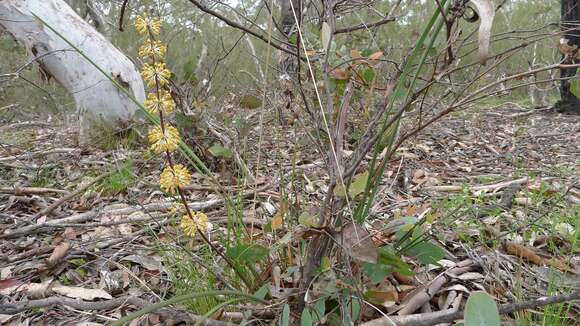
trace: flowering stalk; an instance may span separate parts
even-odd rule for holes
[[[172,153],[179,149],[180,139],[179,131],[168,123],[167,116],[175,110],[175,103],[167,89],[171,73],[166,67],[164,60],[166,52],[166,46],[156,39],[160,32],[161,26],[161,19],[145,15],[138,16],[135,21],[135,27],[138,33],[147,37],[146,41],[139,49],[139,57],[150,61],[144,64],[141,74],[146,84],[153,91],[148,94],[144,104],[147,111],[153,115],[158,115],[160,124],[152,128],[148,134],[151,150],[157,154],[165,154],[167,165],[163,170],[160,176],[160,188],[173,195],[178,194],[182,205],[185,209],[186,214],[181,217],[180,226],[183,232],[188,236],[193,237],[197,234],[216,252],[221,256],[247,286],[251,288],[251,284],[244,274],[238,271],[233,261],[212,244],[206,234],[209,228],[208,216],[202,212],[192,212],[187,203],[183,188],[191,182],[191,177],[187,168],[181,164],[173,164]]]

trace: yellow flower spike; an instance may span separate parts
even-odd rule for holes
[[[185,234],[191,237],[195,236],[198,230],[203,233],[207,233],[209,222],[208,224],[208,219],[207,215],[202,212],[192,212],[192,218],[188,215],[184,215],[181,220],[180,225],[181,228]]]
[[[159,126],[155,126],[149,131],[148,137],[150,144],[151,148],[155,153],[160,154],[166,152],[166,151],[173,152],[178,148],[180,141],[179,133],[177,129],[171,126],[165,126],[164,133]]]
[[[175,164],[173,169],[169,166],[164,169],[161,174],[160,179],[160,187],[165,191],[173,194],[177,192],[178,188],[182,188],[188,185],[191,181],[191,177],[187,169],[183,165],[179,164]]]
[[[163,112],[163,114],[168,114],[174,111],[175,107],[175,103],[169,92],[161,90],[158,97],[156,93],[149,93],[144,103],[146,110],[150,113],[154,115],[158,114],[158,112]]]
[[[149,17],[146,13],[141,16],[136,16],[134,25],[136,29],[139,34],[143,35],[147,35],[150,31],[152,35],[156,36],[159,35],[160,30],[161,26],[161,22],[159,18],[155,17]]]
[[[163,60],[166,52],[166,46],[161,43],[163,42],[156,40],[147,40],[144,45],[139,48],[138,55],[142,58],[151,58],[157,60]]]
[[[142,70],[141,74],[146,83],[148,87],[152,88],[156,86],[156,80],[160,87],[162,87],[168,84],[171,73],[166,67],[165,63],[159,62],[161,63],[148,64],[144,64]]]

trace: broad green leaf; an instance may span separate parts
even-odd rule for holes
[[[497,306],[492,297],[484,291],[477,291],[472,293],[471,293],[466,303],[466,306],[464,314],[464,322],[465,326],[500,326],[500,318]]]
[[[415,257],[422,264],[436,264],[437,262],[445,257],[445,253],[440,247],[430,243],[426,242],[422,242],[413,246],[405,252]]]
[[[262,246],[255,244],[239,244],[228,249],[227,256],[234,260],[234,261],[250,263],[255,263],[265,258],[268,253],[268,249]]]
[[[310,215],[308,212],[302,212],[298,219],[299,224],[306,227],[311,227],[313,228],[318,227],[317,216]]]
[[[320,322],[324,316],[326,311],[326,297],[325,299],[324,297],[317,300],[314,306],[314,311],[313,315],[315,320],[318,322]]]
[[[354,197],[364,192],[366,187],[369,175],[369,171],[365,171],[365,172],[356,176],[354,180],[351,184],[349,188],[349,192],[350,196]]]
[[[331,267],[331,261],[329,257],[325,256],[323,258],[322,256],[321,269],[322,267],[322,272],[324,272],[328,271]]]
[[[269,286],[268,284],[264,284],[259,290],[255,292],[254,296],[258,298],[263,300],[265,298],[269,291]]]
[[[308,308],[304,308],[304,309],[301,316],[301,326],[311,326],[313,325],[313,321],[312,316]]]
[[[393,267],[393,271],[395,271],[403,275],[411,276],[414,275],[407,263],[404,262],[401,258],[395,255],[389,248],[383,247],[378,249],[379,256],[378,263]]]
[[[345,198],[347,193],[344,185],[342,184],[337,184],[334,189],[334,191],[333,191],[335,196]]]
[[[374,264],[366,262],[363,262],[363,269],[365,273],[370,280],[371,284],[375,284],[379,283],[387,277],[394,269],[390,266],[379,264]]]
[[[372,83],[373,80],[375,76],[375,72],[374,69],[370,68],[364,70],[362,76],[364,81],[369,84]]]
[[[573,95],[578,98],[580,98],[580,79],[576,78],[570,81],[570,90]]]
[[[192,84],[196,84],[198,80],[195,74],[196,63],[192,60],[191,60],[187,62],[186,62],[183,67],[184,75],[183,74],[184,81],[188,81]]]
[[[262,103],[261,99],[255,96],[251,95],[246,95],[241,97],[240,102],[239,102],[241,107],[247,109],[255,109],[261,107]]]
[[[231,158],[232,156],[232,152],[231,150],[220,145],[216,143],[215,144],[208,149],[208,150],[212,155],[216,157]]]
[[[327,51],[329,47],[331,38],[331,30],[330,26],[327,22],[323,22],[322,24],[321,33],[321,42],[324,50]]]
[[[280,319],[279,322],[279,326],[287,326],[289,325],[290,317],[290,308],[288,304],[285,304],[283,308],[282,314]]]

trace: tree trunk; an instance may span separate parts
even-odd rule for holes
[[[33,17],[33,13],[41,18],[87,55],[98,65],[134,96],[139,101],[143,101],[145,97],[143,84],[139,72],[131,61],[69,7],[64,0],[5,0],[0,3],[0,25],[24,45],[31,57],[36,60],[42,70],[66,88],[69,93],[74,97],[77,109],[80,115],[80,142],[85,143],[89,140],[92,122],[105,123],[111,127],[120,128],[125,127],[133,120],[137,107],[130,99],[119,90],[100,72],[71,48],[62,39]]]
[[[287,41],[290,41],[292,35],[295,35],[297,40],[296,44],[298,44],[298,38],[296,22],[296,17],[300,22],[301,12],[301,0],[280,0],[280,5],[281,9],[280,18],[282,33]],[[284,52],[281,55],[280,66],[281,72],[288,77],[291,78],[295,76],[298,62],[296,57]],[[290,50],[292,48],[286,47]]]
[[[560,77],[565,79],[561,80],[560,89],[561,100],[556,103],[555,106],[556,110],[562,112],[566,111],[580,113],[580,101],[570,90],[570,78],[576,75],[577,68],[567,68],[563,69],[560,69]],[[580,0],[561,0],[561,26],[563,30],[567,30],[577,28],[580,21]],[[576,29],[577,30],[568,31],[563,35],[569,46],[575,46],[580,48],[580,30]],[[569,56],[568,56],[565,63],[579,63]]]

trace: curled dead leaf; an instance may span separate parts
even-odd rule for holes
[[[543,265],[543,259],[538,255],[533,250],[522,245],[514,242],[507,242],[503,245],[507,253],[516,256],[534,264],[539,265]]]
[[[63,260],[71,246],[69,242],[63,242],[55,247],[51,255],[47,260],[47,264],[50,266],[53,266],[57,264]]]

